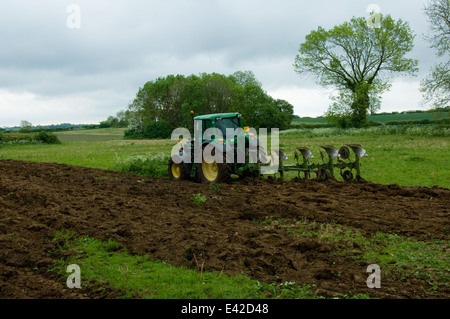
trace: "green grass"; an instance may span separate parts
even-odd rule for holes
[[[0,159],[11,159],[38,162],[46,162],[64,164],[111,170],[121,171],[121,167],[118,163],[123,162],[128,158],[136,156],[144,156],[151,157],[163,152],[169,154],[174,142],[170,140],[152,141],[137,141],[115,140],[110,137],[106,140],[104,135],[99,138],[94,136],[91,140],[72,141],[68,142],[62,140],[62,144],[58,145],[13,145],[0,147]]]
[[[362,159],[361,176],[370,182],[385,184],[397,184],[405,186],[422,186],[431,187],[435,185],[442,187],[450,188],[450,171],[448,170],[450,154],[450,147],[449,143],[450,129],[439,126],[411,126],[393,127],[374,127],[366,129],[356,129],[342,130],[329,128],[298,130],[294,129],[280,132],[280,146],[289,156],[286,164],[294,163],[293,154],[297,147],[304,146],[310,148],[314,155],[313,161],[320,161],[320,155],[319,150],[321,145],[332,145],[337,148],[348,143],[360,144],[368,151],[368,157]],[[105,130],[77,131],[82,140],[64,141],[64,136],[69,136],[71,132],[58,133],[58,137],[64,142],[58,145],[48,145],[42,144],[10,145],[0,146],[0,159],[11,159],[41,162],[50,162],[127,172],[126,165],[134,162],[134,168],[127,171],[136,173],[141,168],[142,174],[154,174],[155,176],[168,177],[166,163],[158,161],[159,168],[155,168],[153,158],[162,153],[169,155],[172,148],[177,142],[170,140],[146,140],[138,141],[117,139],[121,129],[103,129]],[[284,176],[288,179],[295,177],[296,173],[290,172]],[[96,133],[87,137],[79,132]]]
[[[88,237],[76,237],[74,233],[60,232],[52,240],[63,238],[65,243],[59,250],[72,253],[70,258],[61,258],[51,269],[58,272],[63,279],[68,277],[66,270],[68,265],[75,264],[80,267],[82,288],[91,288],[94,293],[101,293],[103,289],[113,289],[120,298],[159,299],[254,299],[279,298],[316,298],[310,286],[300,286],[293,282],[289,282],[281,284],[262,284],[245,276],[229,276],[221,272],[215,272],[203,271],[201,264],[198,270],[175,267],[161,261],[152,261],[146,256],[133,255],[120,248],[117,242],[111,241],[104,242]]]
[[[98,128],[96,129],[91,129],[83,130],[83,129],[68,131],[57,132],[54,134],[61,135],[118,135],[123,137],[126,128]]]

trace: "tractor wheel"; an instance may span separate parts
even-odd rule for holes
[[[169,161],[168,167],[168,171],[169,177],[173,180],[182,180],[186,179],[186,175],[183,163],[178,163],[180,164],[175,163],[171,158]]]
[[[224,161],[224,163],[216,163],[216,161],[209,163],[203,159],[202,163],[198,165],[197,170],[202,181],[208,183],[225,183],[229,181],[231,177],[231,166]]]
[[[352,180],[353,179],[353,175],[351,171],[349,170],[344,171],[341,175],[342,176],[344,181],[347,182]]]

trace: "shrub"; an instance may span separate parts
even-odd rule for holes
[[[41,131],[41,132],[35,135],[34,138],[37,141],[39,141],[46,144],[57,144],[61,143],[57,136],[55,134],[43,131]]]
[[[42,143],[51,144],[61,143],[55,134],[44,132],[36,134],[24,133],[14,133],[0,134],[0,145],[13,145],[34,144],[38,144]]]
[[[154,139],[161,138],[163,139],[170,138],[172,131],[173,130],[171,125],[167,122],[162,120],[158,121],[156,121],[148,123],[145,127],[144,130],[144,136],[147,138]]]
[[[128,131],[130,130],[125,131],[124,136],[127,139],[166,139],[170,138],[173,129],[171,125],[165,121],[161,120],[159,121],[154,121],[147,123],[144,127],[143,132],[138,133],[134,131]]]

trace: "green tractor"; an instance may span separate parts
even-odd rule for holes
[[[194,123],[194,139],[190,139],[183,144],[179,140],[179,150],[170,157],[168,168],[168,172],[171,179],[176,180],[183,180],[187,179],[211,183],[224,183],[229,181],[232,174],[242,177],[256,177],[260,175],[260,166],[266,159],[264,150],[255,134],[250,132],[248,127],[244,127],[241,114],[237,113],[220,113],[218,114],[210,114],[193,117]],[[199,154],[203,156],[196,156]]]

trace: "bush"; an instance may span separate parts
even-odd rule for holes
[[[133,139],[137,140],[140,139],[144,139],[143,133],[137,133],[132,131],[126,130],[124,133],[124,139]]]
[[[44,131],[37,134],[17,133],[8,133],[6,134],[0,133],[0,144],[6,145],[27,144],[37,144],[41,143],[48,144],[57,144],[61,143],[57,136],[51,133],[45,132]]]
[[[41,132],[35,135],[34,139],[37,141],[39,141],[46,144],[57,144],[61,143],[57,136],[55,134],[43,131],[41,131]]]
[[[173,130],[172,126],[166,121],[161,120],[159,121],[153,121],[146,124],[142,133],[138,133],[131,131],[127,130],[124,134],[124,138],[129,139],[166,139],[170,138]]]

